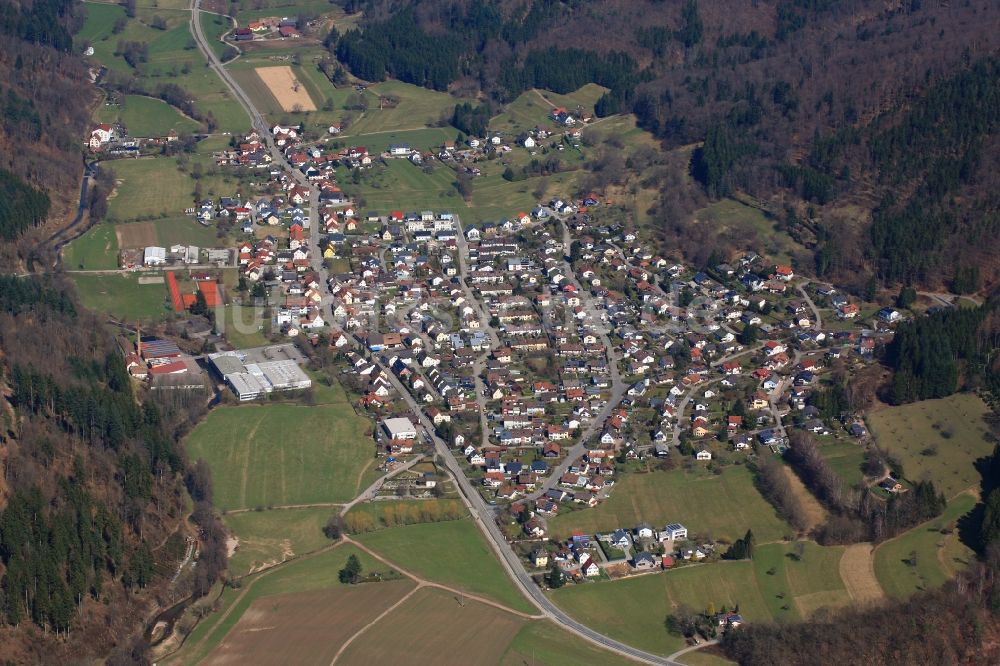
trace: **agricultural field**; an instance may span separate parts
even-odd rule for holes
[[[63,265],[68,270],[81,270],[114,269],[118,267],[117,257],[119,248],[114,224],[96,224],[88,231],[64,247],[63,252]]]
[[[952,499],[942,515],[880,545],[875,552],[875,573],[887,595],[894,598],[905,598],[919,590],[932,589],[940,586],[975,558],[973,551],[960,541],[956,522],[973,509],[977,499],[970,493],[963,493]]]
[[[376,624],[357,636],[343,652],[338,661],[345,664],[375,663],[438,664],[452,664],[459,666],[471,663],[490,663],[505,653],[507,647],[525,624],[525,619],[494,607],[472,600],[461,601],[448,591],[426,588],[417,591],[400,606],[394,609]],[[393,640],[385,640],[390,634]]]
[[[740,613],[749,621],[768,621],[774,619],[755,576],[753,561],[740,561],[690,566],[660,574],[634,577],[616,581],[604,581],[579,585],[569,585],[551,593],[552,600],[576,619],[600,632],[626,643],[657,654],[669,654],[684,647],[684,638],[668,633],[664,627],[665,618],[676,605],[684,604],[697,611],[703,611],[711,604],[717,609],[739,605]]]
[[[273,97],[277,100],[282,110],[286,112],[307,112],[316,110],[316,106],[308,91],[304,85],[300,83],[296,74],[290,66],[278,66],[276,67],[262,67],[255,70],[256,74],[268,89]]]
[[[325,656],[324,664],[328,664],[333,655],[321,652],[332,648],[334,653],[339,644],[409,592],[414,586],[407,580],[351,586],[339,583],[337,573],[351,554],[357,555],[365,571],[388,571],[383,565],[350,544],[342,544],[312,556],[304,557],[245,579],[240,589],[225,588],[218,602],[218,611],[204,618],[189,635],[182,649],[165,662],[175,665],[200,663],[209,656],[207,663],[216,663],[231,653],[240,653],[252,638],[257,652],[251,661],[255,663],[287,663],[288,649],[303,649],[302,660],[314,651]],[[296,625],[310,626],[314,614],[324,626],[321,630],[314,627],[305,636],[299,635]],[[291,625],[281,625],[281,632],[266,629],[289,620]],[[300,636],[295,648],[289,647],[289,636]]]
[[[386,529],[357,536],[356,540],[373,549],[395,564],[416,575],[465,590],[473,594],[486,596],[519,611],[532,613],[533,607],[525,600],[496,560],[494,554],[471,519],[435,523],[429,523]]]
[[[223,519],[228,531],[239,539],[238,547],[229,562],[229,576],[242,576],[272,565],[312,552],[332,543],[321,531],[337,508],[322,508],[280,509],[265,511],[250,511],[226,514]]]
[[[259,76],[256,69],[236,68],[231,68],[231,75],[250,98],[254,104],[263,115],[270,116],[281,114],[283,110],[280,103],[272,93],[268,86]]]
[[[137,275],[71,273],[70,276],[75,284],[82,302],[88,309],[108,314],[121,320],[132,322],[163,319],[173,311],[169,308],[167,290],[164,284],[140,284]]]
[[[510,643],[500,663],[501,666],[579,666],[583,664],[601,664],[607,666],[626,666],[635,662],[599,649],[569,633],[562,630],[554,622],[533,620],[525,624]]]
[[[190,434],[186,446],[192,459],[204,458],[211,467],[215,484],[215,504],[221,511],[280,505],[343,502],[352,499],[368,480],[366,473],[374,464],[370,422],[354,413],[353,408],[346,403],[321,406],[302,406],[286,404],[227,406],[212,411]]]
[[[950,497],[979,484],[980,476],[974,465],[976,460],[991,453],[993,447],[984,418],[989,409],[981,398],[973,394],[957,394],[944,399],[923,401],[898,407],[890,407],[870,412],[867,418],[868,424],[880,448],[898,459],[902,465],[905,478],[910,481],[932,480],[939,491]]]
[[[201,124],[185,116],[175,108],[159,99],[138,95],[125,95],[120,105],[111,106],[101,105],[98,109],[100,122],[119,123],[125,126],[132,137],[155,137],[166,136],[172,129],[179,134],[196,132],[202,129]]]
[[[659,528],[669,522],[682,522],[692,535],[709,535],[713,538],[731,540],[742,537],[748,528],[752,529],[758,544],[779,540],[792,531],[776,514],[774,510],[756,491],[750,471],[744,466],[725,467],[721,476],[702,470],[688,472],[684,470],[621,475],[607,500],[595,508],[562,513],[548,521],[550,535],[557,539],[567,538],[577,528],[589,534],[611,530],[621,527],[631,529],[643,521]]]

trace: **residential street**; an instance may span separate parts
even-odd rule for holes
[[[433,441],[436,452],[444,461],[447,469],[454,479],[464,501],[505,569],[521,590],[543,613],[563,628],[596,645],[644,663],[675,665],[673,661],[623,644],[595,631],[572,619],[550,601],[527,573],[496,524],[494,511],[486,503],[464,474],[447,443],[435,435],[433,424],[426,416],[417,400],[380,359],[372,357],[409,406],[413,416]],[[317,209],[318,193],[299,172],[291,167],[273,141],[270,130],[250,99],[224,68],[205,38],[200,21],[200,0],[192,0],[191,25],[196,41],[210,64],[248,112],[254,128],[266,143],[276,163],[282,166],[300,183],[310,188],[310,235],[313,249],[319,246],[319,224]],[[605,333],[601,332],[600,337],[608,354],[613,386],[611,399],[597,416],[567,457],[567,461],[581,454],[585,448],[583,442],[598,429],[613,407],[619,403],[625,391],[617,366],[617,358]],[[489,325],[489,319],[465,282],[464,256],[468,254],[459,224],[461,283],[469,301],[477,311],[493,344],[498,345],[500,340]],[[329,279],[328,271],[322,266],[322,253],[312,252],[313,268],[318,271],[324,283]],[[568,256],[569,242],[568,229],[563,224],[565,248]],[[549,479],[558,479],[558,469]],[[567,262],[567,274],[573,275]],[[578,290],[581,285],[572,278]],[[477,376],[477,390],[481,383]],[[481,390],[476,393],[482,399]]]

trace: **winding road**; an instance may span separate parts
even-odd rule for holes
[[[594,630],[573,619],[554,604],[543,592],[526,571],[497,525],[494,512],[464,474],[447,443],[436,435],[434,427],[415,398],[378,357],[372,357],[408,405],[415,420],[422,425],[453,479],[465,504],[502,565],[516,585],[543,615],[564,629],[593,644],[642,663],[681,666],[679,662],[626,645]],[[274,142],[266,122],[249,97],[224,67],[206,39],[201,24],[201,0],[193,0],[191,6],[191,29],[199,48],[212,68],[247,112],[253,126],[267,146],[275,162],[283,167],[298,182],[310,190],[310,221],[312,248],[319,246],[319,222],[317,212],[318,190],[297,170],[292,168]],[[614,386],[612,399],[601,413],[604,417],[620,400],[624,390],[617,367],[617,361],[606,335],[602,331],[601,336],[608,352]],[[326,283],[329,276],[319,252],[313,252],[313,265]],[[569,231],[564,228],[564,243],[567,257],[569,253]],[[475,298],[471,302],[478,310],[481,318],[486,316]],[[465,283],[463,269],[461,282],[464,291],[469,288]],[[485,321],[487,331],[491,331],[488,317]],[[604,423],[600,414],[594,423]],[[491,341],[496,343],[495,332],[491,332]],[[568,270],[569,278],[575,282],[572,271]],[[583,437],[574,450],[583,446]]]

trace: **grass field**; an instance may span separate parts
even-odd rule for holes
[[[221,36],[233,28],[233,20],[227,17],[201,12],[201,20],[204,34],[212,49],[223,63],[228,57],[235,56],[238,52],[236,48],[222,41]]]
[[[944,513],[939,517],[879,546],[875,552],[875,573],[887,595],[896,598],[905,598],[919,590],[936,588],[943,584],[958,570],[963,568],[974,559],[973,551],[960,542],[955,522],[973,509],[976,499],[970,494],[961,494],[951,500]],[[949,534],[942,533],[942,529],[952,530]],[[912,561],[914,553],[917,560]]]
[[[89,41],[95,51],[91,59],[117,73],[136,77],[138,82],[148,90],[154,90],[159,84],[170,83],[181,86],[194,101],[195,107],[200,114],[214,117],[217,131],[239,132],[249,127],[249,119],[238,103],[230,94],[223,83],[207,66],[205,58],[197,48],[189,27],[189,12],[163,6],[155,8],[140,8],[118,35],[111,32],[116,19],[124,16],[123,7],[107,4],[87,3],[87,17],[76,39],[77,46]],[[139,42],[147,45],[148,57],[146,62],[141,62],[133,69],[117,51],[118,42]],[[152,28],[154,17],[162,18],[166,25],[165,31]],[[218,32],[216,26],[205,24],[210,35]],[[173,6],[176,0],[167,0],[166,4]]]
[[[632,529],[641,522],[647,522],[659,528],[669,522],[682,522],[692,535],[710,535],[714,538],[731,540],[741,537],[750,527],[759,543],[776,541],[792,531],[776,514],[774,510],[759,494],[753,484],[751,473],[744,466],[725,467],[723,474],[718,476],[702,471],[689,473],[683,470],[621,476],[608,499],[596,508],[563,513],[549,520],[549,531],[553,538],[566,538],[576,528],[590,534],[621,528]]]
[[[378,211],[385,215],[391,209],[449,211],[462,215],[467,207],[453,185],[456,176],[451,169],[438,165],[429,176],[422,169],[405,160],[389,160],[385,167],[376,167],[370,175],[366,175],[360,185],[352,185],[350,175],[343,169],[338,169],[338,178],[347,193],[364,199],[364,209]]]
[[[824,547],[811,542],[801,542],[803,551],[801,559],[794,558],[796,544],[780,543],[763,545],[755,549],[753,558],[754,570],[758,583],[773,619],[780,621],[804,619],[817,609],[824,607],[838,607],[850,603],[851,598],[840,575],[839,564],[844,551],[844,547]]]
[[[744,244],[755,245],[761,249],[760,253],[777,262],[786,263],[790,261],[790,255],[795,251],[795,244],[788,235],[776,230],[774,221],[769,219],[759,210],[732,199],[723,199],[695,212],[694,218],[697,228],[703,228],[704,232],[740,240]]]
[[[499,609],[471,600],[460,603],[451,592],[431,588],[418,590],[415,594],[354,640],[342,654],[338,662],[346,664],[451,664],[458,665],[495,663],[525,624],[524,619]]]
[[[433,126],[443,117],[450,118],[457,100],[449,94],[435,91],[394,80],[388,80],[368,87],[368,109],[355,119],[345,133],[349,136],[377,132],[424,128]],[[379,96],[390,96],[399,100],[398,105],[392,108],[379,109]]]
[[[196,162],[201,165],[202,173],[200,181],[203,197],[231,196],[241,189],[240,180],[230,171],[216,171],[211,162],[211,151],[215,143],[207,141],[199,145],[199,152],[191,156],[187,170],[182,170],[174,158],[158,157],[118,160],[112,165],[117,183],[116,189],[109,198],[108,220],[114,222],[162,217],[174,220],[182,218],[184,209],[193,205],[193,197],[197,182],[190,172]],[[205,234],[214,235],[214,229],[200,226],[190,220],[185,220],[190,226],[188,236],[194,234],[200,238],[190,241],[202,245],[215,245]]]
[[[578,666],[586,664],[600,664],[608,666],[626,666],[635,662],[597,648],[564,631],[552,622],[532,621],[525,624],[512,641],[500,662],[501,666]]]
[[[988,437],[989,431],[983,420],[988,411],[986,404],[975,394],[957,394],[944,399],[924,401],[908,405],[877,410],[868,414],[868,423],[881,449],[896,457],[902,464],[905,477],[911,481],[932,480],[938,490],[951,497],[968,488],[979,485],[980,476],[973,463],[993,450],[993,445]]]
[[[356,416],[348,403],[309,407],[285,404],[224,407],[216,409],[192,431],[187,441],[187,449],[192,459],[204,458],[211,467],[215,484],[215,504],[220,510],[314,503],[344,502],[356,496],[365,479],[365,472],[373,461],[373,444],[370,439],[371,425],[366,419]]]
[[[736,663],[723,657],[717,647],[716,649],[704,648],[682,655],[677,661],[688,666],[726,666],[735,665]]]
[[[517,610],[530,612],[534,609],[521,595],[496,560],[494,555],[471,519],[436,523],[429,523],[386,529],[358,536],[356,540],[365,544],[401,567],[419,576],[466,590],[471,593],[486,596]]]
[[[188,175],[179,169],[173,158],[143,158],[116,161],[112,167],[119,182],[114,193],[109,199],[109,220],[125,221],[147,216],[157,216],[164,213],[175,216],[183,214],[184,209],[192,205],[193,182]]]
[[[687,567],[661,574],[635,577],[621,580],[567,586],[552,593],[552,599],[576,619],[599,631],[628,644],[659,654],[669,654],[685,646],[683,638],[667,633],[663,621],[676,605],[684,604],[697,611],[704,611],[711,603],[717,609],[738,604],[742,615],[749,621],[767,621],[773,619],[754,573],[754,564],[748,560]]]
[[[126,95],[121,106],[100,106],[98,112],[103,122],[119,122],[125,126],[132,137],[154,137],[165,136],[172,130],[181,133],[191,133],[199,131],[202,127],[200,123],[186,117],[175,108],[159,99],[137,95]]]
[[[236,305],[227,305],[224,310],[224,328],[220,331],[232,345],[238,348],[244,348],[261,346],[269,343],[269,339],[261,327],[265,327],[266,321],[262,308],[247,307]]]
[[[139,284],[137,275],[108,275],[73,273],[69,275],[75,284],[85,307],[94,311],[106,313],[123,320],[134,322],[142,320],[160,320],[171,312],[167,305],[167,290],[163,284]]]
[[[396,599],[402,598],[412,587],[411,582],[383,583],[353,587],[340,584],[336,575],[351,554],[356,554],[365,570],[385,571],[385,567],[357,548],[348,544],[336,547],[312,557],[301,559],[256,575],[246,580],[240,589],[225,588],[218,603],[218,610],[201,621],[189,635],[182,650],[166,661],[174,665],[199,663],[211,652],[224,642],[243,617],[259,601],[272,599],[278,594],[288,601],[287,595],[322,590],[334,602],[342,598],[353,603],[347,606],[362,619],[366,617],[360,607],[364,606],[363,596],[371,595],[372,599],[390,596]],[[385,585],[392,585],[395,589],[391,595],[386,593]],[[316,649],[321,646],[309,642],[308,647]],[[284,632],[271,632],[280,638]],[[377,610],[370,618],[378,615]],[[340,596],[350,592],[350,596]],[[326,631],[334,631],[330,626]]]
[[[268,565],[316,550],[330,543],[321,530],[336,508],[305,508],[246,512],[225,515],[224,520],[227,529],[239,538],[239,546],[229,563],[229,576],[241,576]]]
[[[863,448],[854,442],[829,442],[821,441],[819,449],[822,456],[843,481],[846,487],[857,486],[862,480],[862,473],[861,468],[865,456]]]
[[[556,107],[564,107],[572,114],[577,114],[577,107],[581,107],[589,115],[593,114],[594,105],[607,89],[595,84],[587,84],[576,91],[565,95],[537,89],[528,90],[506,105],[502,112],[490,120],[490,130],[513,134],[518,134],[538,126],[545,128],[558,129],[557,124],[551,119],[551,108]],[[576,125],[582,129],[583,125]]]
[[[63,258],[65,269],[72,270],[112,269],[117,268],[118,241],[116,237],[114,225],[106,224],[97,224],[81,236],[63,248]]]

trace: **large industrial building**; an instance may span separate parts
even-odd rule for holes
[[[305,389],[311,387],[311,380],[301,368],[296,361],[291,359],[259,360],[260,354],[250,353],[257,350],[231,351],[210,354],[208,357],[215,370],[231,388],[240,401],[248,401],[257,399],[275,391],[287,391]]]

